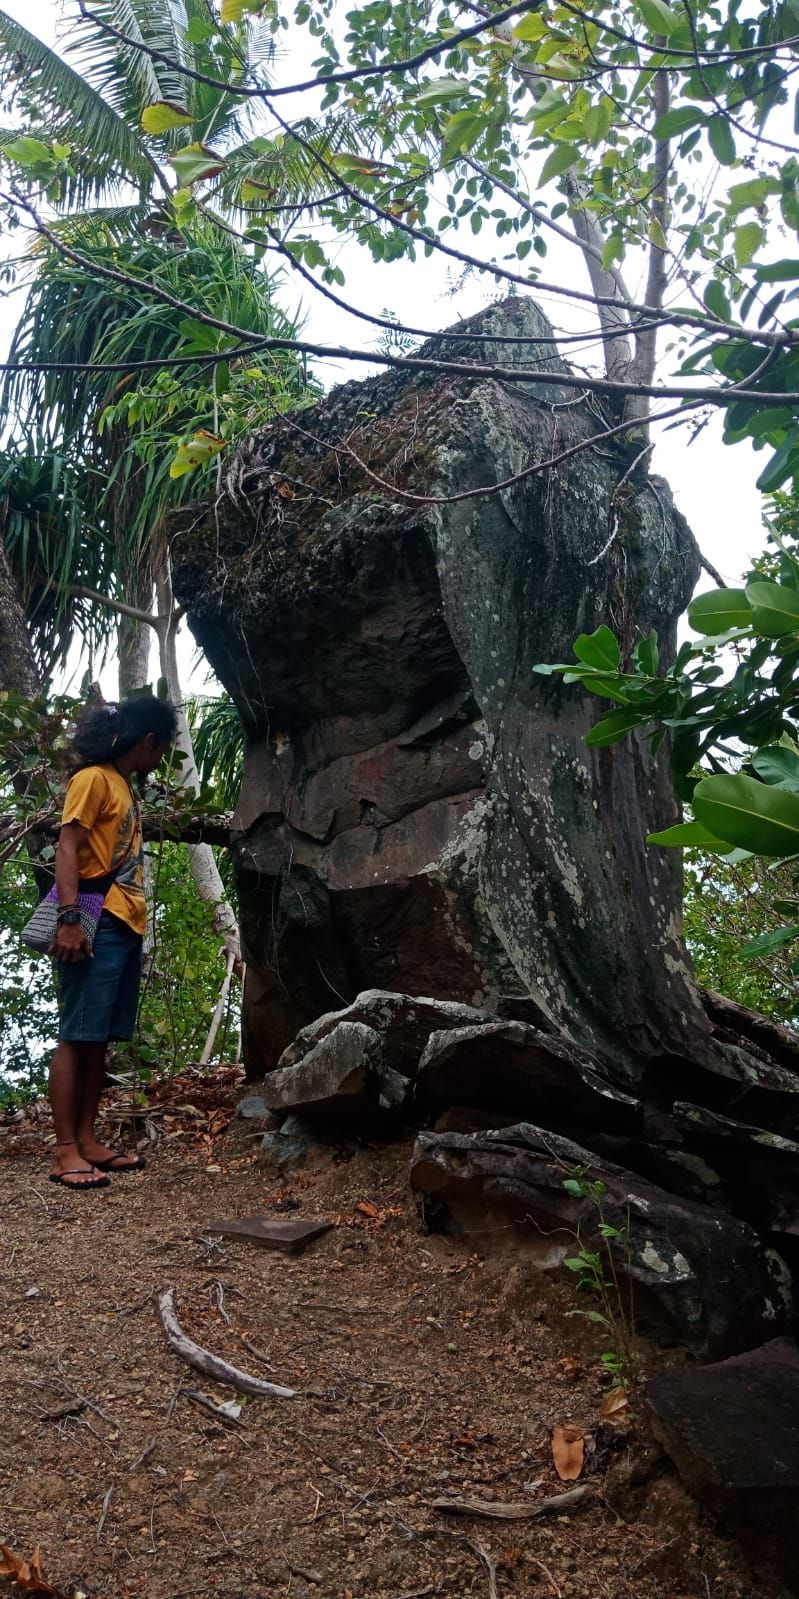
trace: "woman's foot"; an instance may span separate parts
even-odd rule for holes
[[[84,1159],[100,1172],[122,1173],[142,1170],[145,1164],[140,1155],[114,1150],[101,1144],[95,1139],[81,1140],[80,1151]]]
[[[88,1187],[106,1187],[109,1181],[81,1152],[77,1143],[64,1143],[57,1146],[54,1165],[50,1174],[51,1178],[65,1187],[84,1190]]]

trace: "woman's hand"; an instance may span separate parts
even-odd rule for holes
[[[49,951],[57,960],[71,963],[93,957],[92,946],[82,926],[78,923],[72,925],[59,925]]]

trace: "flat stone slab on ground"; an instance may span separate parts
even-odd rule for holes
[[[205,1229],[207,1233],[245,1239],[263,1247],[293,1254],[300,1253],[311,1243],[336,1225],[331,1221],[310,1221],[299,1219],[275,1219],[267,1216],[256,1215],[239,1218],[218,1219],[209,1223]]]

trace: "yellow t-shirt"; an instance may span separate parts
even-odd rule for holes
[[[103,876],[125,858],[125,864],[108,893],[105,908],[127,924],[137,933],[143,935],[146,928],[146,902],[144,892],[144,858],[140,808],[126,780],[112,764],[86,767],[72,777],[68,784],[61,826],[76,821],[88,830],[88,837],[78,852],[78,867],[81,878]]]

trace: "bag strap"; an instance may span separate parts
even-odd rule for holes
[[[125,854],[115,867],[100,876],[89,878],[79,878],[78,885],[78,893],[101,893],[106,895],[133,855],[133,844],[137,835],[141,830],[141,810],[138,802],[134,801],[136,809],[136,826],[129,846]]]

